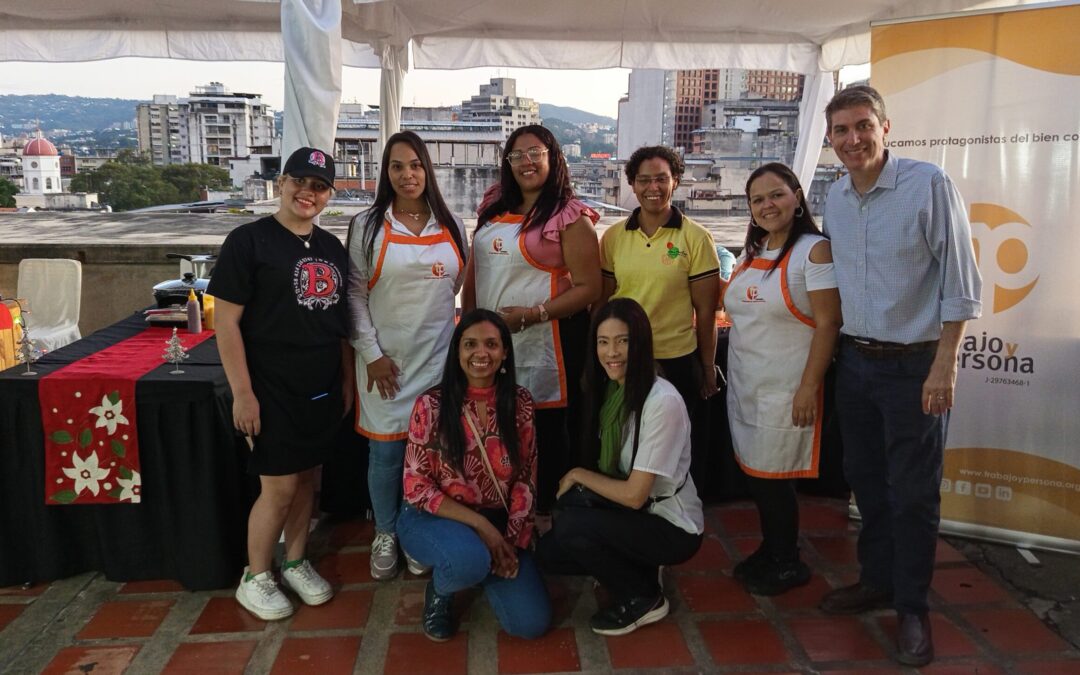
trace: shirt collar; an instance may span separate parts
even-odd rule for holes
[[[879,188],[886,189],[895,189],[898,175],[899,160],[886,149],[885,152],[885,163],[875,183],[866,194],[868,194]],[[855,190],[850,173],[845,177],[846,181],[843,185],[844,192],[848,193]]]
[[[678,208],[672,205],[669,220],[661,227],[677,229],[681,229],[683,215]],[[640,228],[638,221],[639,215],[641,208],[637,207],[633,211],[626,224],[627,231],[636,230]]]

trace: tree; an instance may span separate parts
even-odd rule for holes
[[[115,210],[128,210],[181,201],[176,187],[163,179],[160,169],[140,160],[134,153],[128,153],[123,159],[132,163],[111,160],[92,172],[77,174],[72,180],[71,191],[97,192],[103,204],[107,204]]]
[[[181,201],[197,201],[200,197],[200,188],[206,187],[211,189],[228,190],[232,188],[232,181],[229,172],[217,166],[206,164],[176,164],[165,167],[162,171],[162,178],[176,188]]]
[[[6,178],[0,177],[0,207],[14,207],[16,203],[14,196],[20,191],[15,184]]]

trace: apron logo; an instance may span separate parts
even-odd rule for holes
[[[764,302],[764,300],[759,298],[759,291],[758,286],[754,285],[749,285],[746,290],[744,302]]]
[[[1006,207],[990,203],[972,203],[970,209],[970,217],[973,233],[973,243],[977,264],[986,283],[983,288],[993,288],[992,313],[997,314],[1017,305],[1027,297],[1037,284],[1039,277],[1029,265],[1029,248],[1025,241],[1031,234],[1031,224],[1018,214]],[[977,228],[976,224],[982,224],[986,228]]]
[[[341,276],[336,267],[320,259],[309,257],[299,259],[294,269],[294,290],[296,294],[298,304],[309,309],[326,309],[336,304],[340,299]]]
[[[441,279],[447,277],[444,263],[437,261],[430,267],[431,275],[429,278]]]
[[[493,239],[491,247],[492,249],[488,254],[497,255],[508,255],[509,253],[503,249],[504,243],[502,237],[497,237]]]

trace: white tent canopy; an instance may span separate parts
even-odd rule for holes
[[[204,60],[284,60],[289,73],[285,99],[312,111],[301,115],[302,124],[333,124],[340,87],[340,65],[382,68],[383,139],[397,127],[409,46],[415,68],[457,69],[484,66],[590,69],[615,67],[673,69],[730,67],[787,70],[807,75],[795,170],[808,185],[824,130],[823,106],[832,93],[832,70],[870,61],[870,22],[991,7],[1025,4],[1025,0],[763,0],[547,0],[538,3],[519,0],[189,0],[7,0],[0,8],[0,61],[84,61],[133,56]],[[318,140],[334,130],[307,128],[301,137]],[[287,102],[287,120],[296,119]]]

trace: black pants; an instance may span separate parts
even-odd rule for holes
[[[617,603],[636,597],[655,597],[659,595],[658,566],[679,564],[691,558],[700,548],[703,536],[689,533],[657,515],[628,509],[568,508],[557,511],[553,529],[538,541],[537,558],[543,571],[553,574],[589,575],[601,583]]]
[[[772,479],[760,478],[747,475],[747,484],[758,511],[763,539],[763,547],[776,559],[785,562],[792,562],[799,559],[798,546],[799,513],[794,479]]]
[[[703,379],[702,367],[697,348],[689,354],[671,359],[656,359],[661,369],[661,375],[677,389],[684,401],[691,424],[691,474],[700,491],[705,486],[713,484],[718,478],[708,474],[713,465],[710,455],[712,451],[710,440],[710,424],[707,401],[701,398],[700,392]]]

